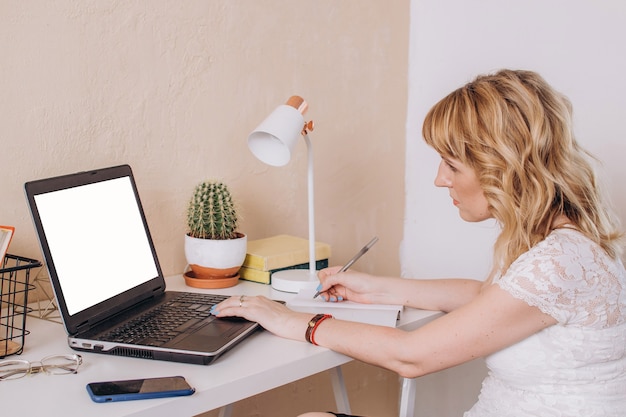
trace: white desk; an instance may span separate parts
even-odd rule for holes
[[[332,374],[339,411],[349,411],[347,399],[338,394],[342,381],[339,366],[353,359],[312,344],[282,339],[262,330],[254,334],[218,359],[215,363],[207,366],[111,356],[92,353],[82,353],[83,363],[77,374],[55,376],[40,374],[16,380],[0,382],[0,399],[2,415],[50,415],[103,417],[118,416],[191,416],[222,407],[224,416],[229,414],[231,404],[246,398],[329,369],[336,371]],[[86,383],[98,381],[143,378],[173,375],[183,375],[196,390],[192,396],[99,404],[92,402],[85,389]],[[28,316],[27,323],[28,334],[22,355],[6,357],[36,361],[51,354],[76,353],[67,346],[66,334],[62,325]],[[220,290],[198,290],[186,286],[181,276],[167,277],[167,289],[175,290],[219,293],[229,295],[254,295],[261,294],[273,299],[286,300],[293,295],[276,291],[267,285],[241,281],[237,286]],[[404,328],[416,328],[430,321],[442,313],[407,309],[399,325]],[[408,379],[403,385],[403,403],[414,398],[414,388]],[[412,404],[400,405],[403,410],[412,411]]]

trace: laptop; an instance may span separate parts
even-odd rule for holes
[[[24,185],[26,196],[61,316],[68,335],[69,346],[75,350],[122,356],[208,365],[259,328],[258,324],[239,318],[218,319],[210,314],[210,307],[227,297],[220,295],[167,290],[130,165],[123,165],[28,182]],[[183,318],[176,318],[166,311],[169,307],[179,312],[184,311]],[[156,324],[145,324],[144,317],[150,317]]]

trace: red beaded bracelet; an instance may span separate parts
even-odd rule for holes
[[[308,322],[307,329],[305,333],[305,338],[307,342],[317,345],[314,339],[314,334],[317,328],[321,322],[328,318],[332,318],[332,315],[328,314],[317,314]]]

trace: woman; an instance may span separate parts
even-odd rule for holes
[[[483,75],[439,101],[427,114],[423,127],[424,140],[442,156],[434,185],[447,188],[463,220],[476,223],[493,217],[502,228],[494,247],[494,267],[485,282],[464,279],[418,280],[374,276],[353,271],[338,273],[338,266],[319,272],[321,294],[327,301],[348,300],[364,303],[398,304],[425,309],[446,311],[446,315],[412,332],[321,317],[313,328],[307,326],[312,314],[297,313],[261,297],[227,299],[214,310],[218,316],[241,316],[258,322],[266,329],[282,337],[309,341],[411,378],[438,371],[484,356],[490,371],[477,402],[464,416],[577,416],[623,416],[626,408],[626,273],[620,259],[619,233],[600,197],[593,169],[586,154],[573,138],[570,102],[534,72],[503,70],[492,75]]]

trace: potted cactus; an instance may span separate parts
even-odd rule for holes
[[[187,232],[185,236],[185,254],[191,271],[183,274],[188,285],[206,288],[222,288],[235,285],[239,279],[238,272],[244,261],[247,249],[247,239],[246,235],[237,231],[238,223],[237,211],[229,189],[224,183],[216,180],[208,180],[200,183],[196,186],[187,208]]]

